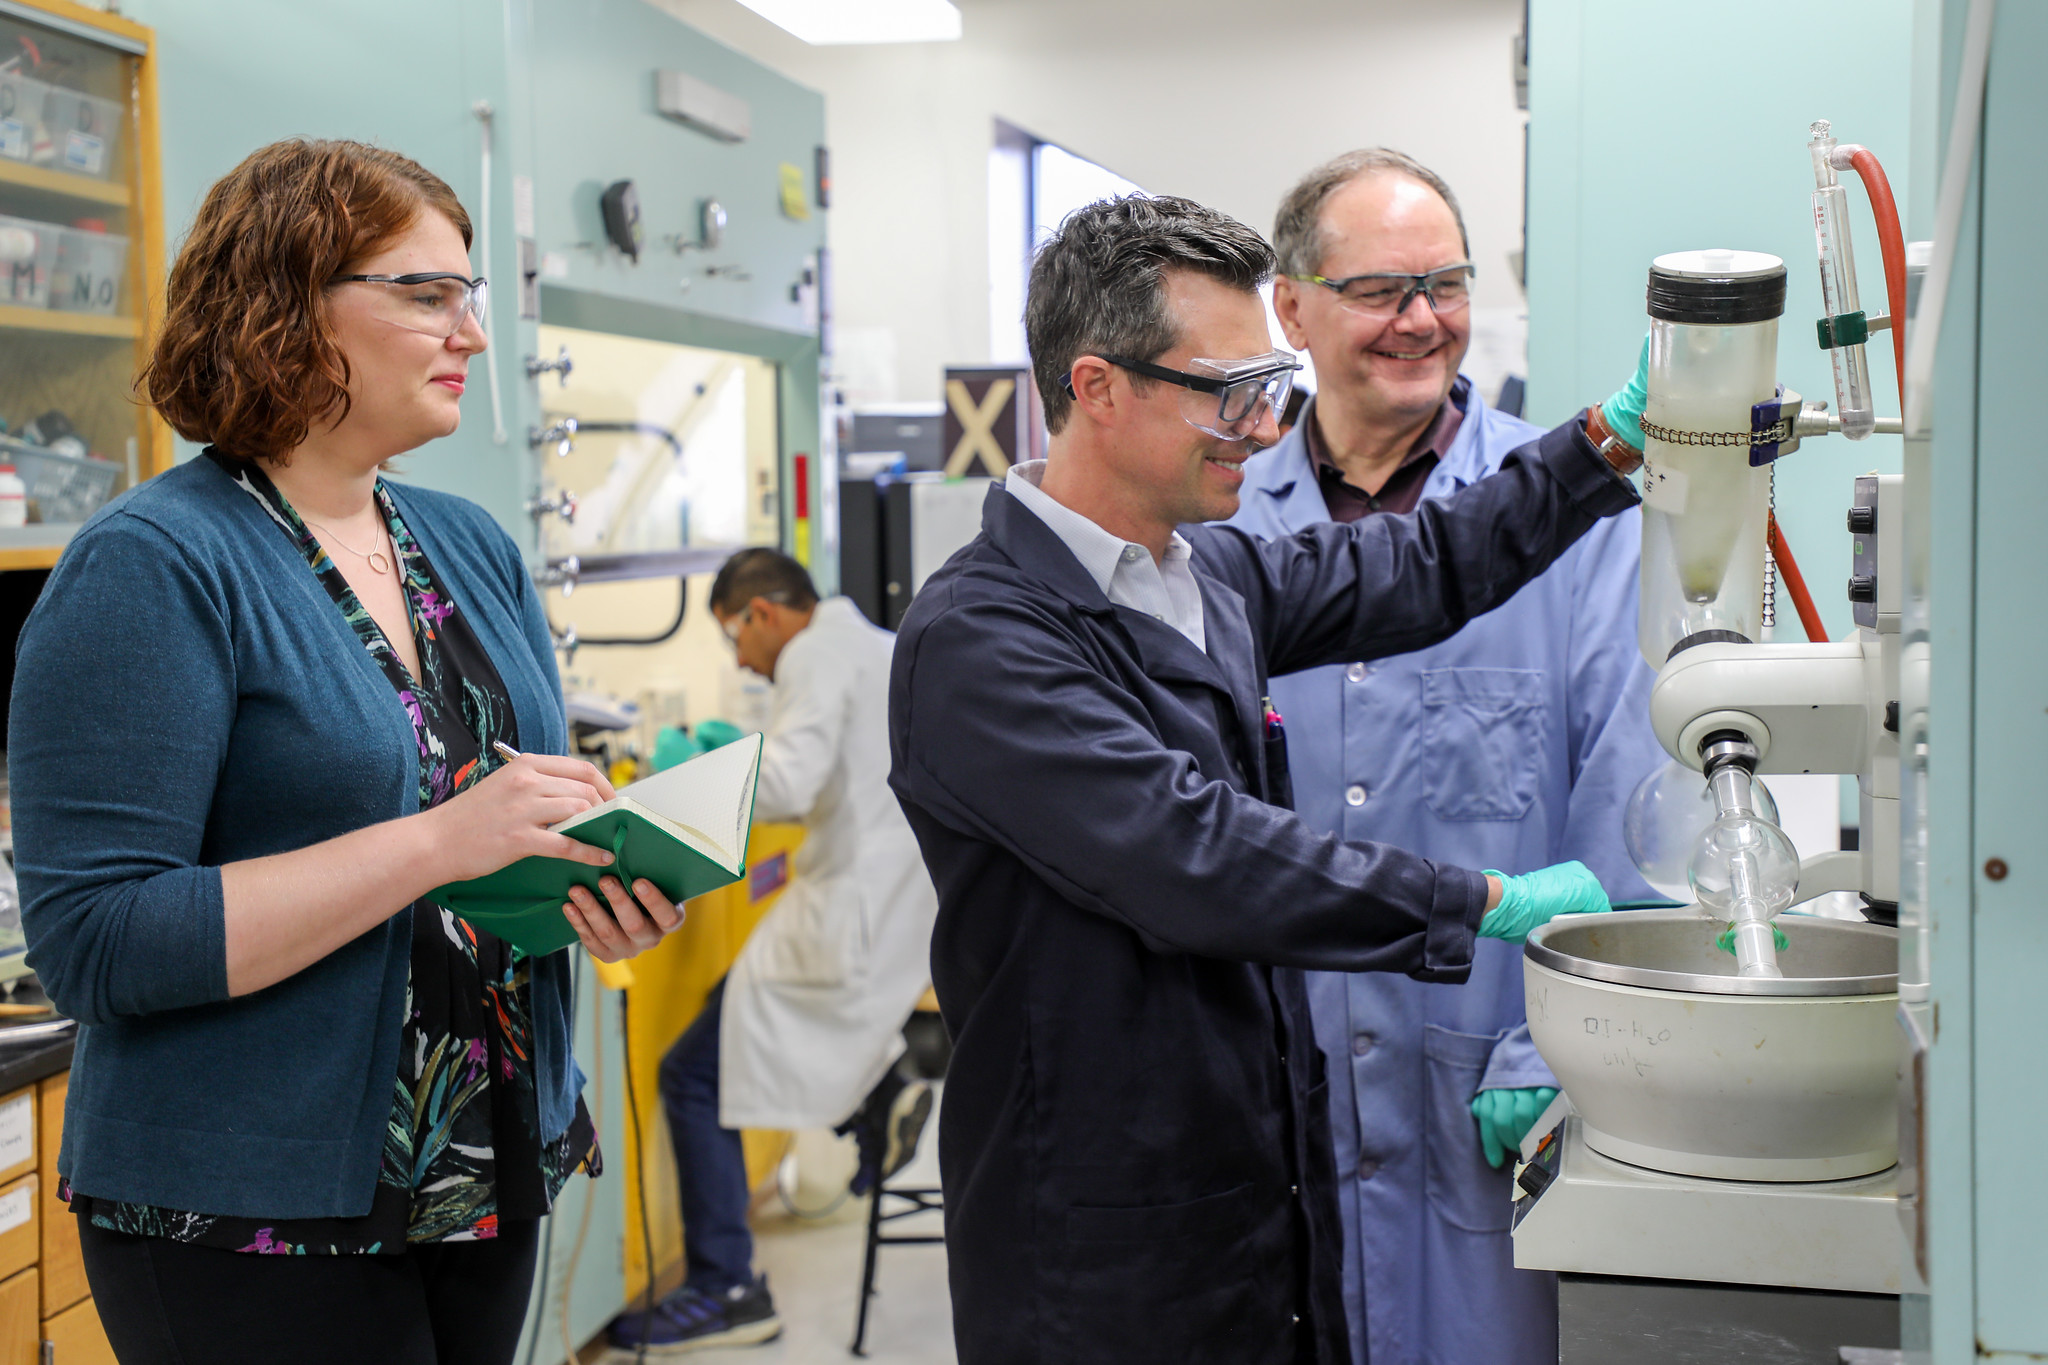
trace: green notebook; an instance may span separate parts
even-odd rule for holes
[[[600,877],[610,872],[629,884],[640,877],[652,882],[677,903],[735,882],[743,876],[763,740],[757,733],[623,788],[611,800],[556,825],[555,831],[615,853],[615,863],[603,868],[556,858],[529,856],[485,877],[443,885],[426,897],[472,924],[533,955],[548,953],[579,941],[562,910],[571,885],[579,882],[595,891]]]

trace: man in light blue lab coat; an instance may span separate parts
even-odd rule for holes
[[[1635,786],[1665,760],[1647,720],[1651,673],[1636,651],[1639,512],[1632,509],[1602,523],[1519,593],[1445,642],[1406,656],[1321,668],[1272,680],[1272,702],[1285,718],[1296,808],[1309,824],[1349,840],[1382,840],[1450,863],[1516,873],[1575,858],[1592,868],[1616,903],[1653,898],[1622,847],[1622,809]],[[1310,973],[1311,1012],[1329,1064],[1331,1117],[1344,1225],[1345,1297],[1355,1365],[1554,1365],[1558,1357],[1555,1277],[1513,1268],[1510,1237],[1512,1149],[1555,1091],[1526,1029],[1520,948],[1481,943],[1468,985],[1425,984],[1393,973]],[[1493,474],[1509,451],[1539,437],[1539,428],[1490,408],[1457,371],[1468,344],[1471,260],[1454,196],[1438,177],[1398,152],[1353,152],[1311,173],[1282,203],[1273,240],[1281,263],[1274,306],[1290,345],[1311,351],[1319,390],[1291,433],[1248,463],[1238,526],[1271,538],[1327,521],[1403,513]]]

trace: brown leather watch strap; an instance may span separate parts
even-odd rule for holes
[[[1644,458],[1642,451],[1630,445],[1607,426],[1600,404],[1587,407],[1582,424],[1587,438],[1618,474],[1625,476],[1632,474],[1641,467]]]

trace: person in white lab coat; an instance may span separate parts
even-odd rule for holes
[[[801,822],[806,830],[780,899],[760,922],[700,1016],[663,1058],[661,1088],[678,1164],[687,1269],[685,1285],[648,1311],[624,1314],[611,1325],[615,1346],[684,1349],[768,1341],[781,1330],[764,1278],[754,1275],[740,1128],[799,1129],[838,1125],[861,1140],[863,1162],[857,1192],[907,1156],[930,1109],[929,1091],[903,1083],[894,1066],[904,1050],[902,1028],[929,982],[929,946],[937,899],[913,835],[890,789],[886,698],[894,636],[868,623],[848,598],[819,599],[808,573],[795,560],[767,548],[733,555],[713,582],[710,605],[743,666],[774,682],[754,813],[759,820]]]

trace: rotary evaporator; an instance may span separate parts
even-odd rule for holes
[[[1829,642],[1771,511],[1771,466],[1811,436],[1900,430],[1876,416],[1864,340],[1887,327],[1902,358],[1907,289],[1904,241],[1882,168],[1864,147],[1837,144],[1824,120],[1811,126],[1814,221],[1826,314],[1817,331],[1834,367],[1835,409],[1804,402],[1775,379],[1787,270],[1778,257],[1732,249],[1660,255],[1650,268],[1639,646],[1655,669],[1651,723],[1673,762],[1630,802],[1628,844],[1649,881],[1686,907],[1561,919],[1529,935],[1524,973],[1531,1035],[1564,1092],[1523,1144],[1515,1218],[1515,1264],[1560,1272],[1561,1355],[1566,1364],[1643,1358],[1639,1321],[1675,1360],[1838,1360],[1837,1349],[1896,1346],[1903,1243],[1898,1224],[1898,718],[1902,509],[1897,476],[1858,476],[1847,521],[1854,548],[1854,637]],[[1774,773],[1856,774],[1862,811],[1860,848],[1800,858],[1757,777]],[[1841,173],[1855,170],[1869,193],[1883,250],[1889,312],[1873,319],[1860,309]],[[1806,643],[1764,640],[1766,578],[1775,574],[1800,612]],[[1865,922],[1785,913],[1836,890],[1859,893]]]

